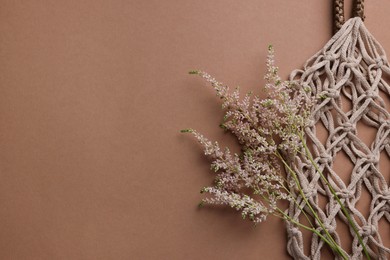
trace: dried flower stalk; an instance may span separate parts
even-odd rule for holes
[[[275,65],[273,47],[269,46],[267,62],[266,85],[267,97],[263,99],[250,93],[241,98],[238,87],[231,93],[229,87],[221,83],[204,71],[193,71],[189,73],[199,75],[212,85],[217,95],[222,101],[222,107],[226,113],[220,127],[236,136],[241,147],[241,154],[232,154],[228,148],[221,149],[217,142],[212,142],[195,130],[191,129],[182,130],[182,132],[192,133],[202,146],[205,154],[211,159],[211,169],[216,173],[214,185],[202,188],[200,192],[212,195],[203,199],[200,204],[225,205],[240,211],[243,218],[248,218],[256,224],[265,220],[270,214],[281,218],[318,235],[336,253],[344,259],[348,259],[348,255],[334,240],[328,232],[309,201],[302,188],[297,174],[291,166],[297,154],[311,158],[310,152],[305,142],[304,129],[311,124],[310,111],[316,99],[311,96],[310,89],[306,89],[291,81],[282,81],[278,74],[278,69]],[[307,218],[309,226],[304,225],[286,214],[285,210],[280,207],[282,201],[296,203]],[[308,215],[312,216],[323,231],[319,232],[312,223]],[[298,197],[302,198],[306,205],[304,209],[297,202]],[[346,217],[350,218],[349,214],[345,211]],[[319,172],[324,179],[323,174]]]

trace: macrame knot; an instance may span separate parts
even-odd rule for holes
[[[335,227],[326,223],[324,223],[324,228],[323,230],[320,226],[318,229],[318,231],[322,232],[321,231],[325,232],[323,231],[326,230],[330,233],[330,234],[335,233],[336,229],[335,231]]]
[[[353,67],[357,67],[359,65],[359,61],[356,59],[352,57],[349,57],[345,58],[345,66],[352,68]]]
[[[323,153],[321,154],[320,154],[318,162],[321,164],[326,165],[324,164],[329,165],[331,164],[333,160],[332,156],[328,155],[330,154]]]
[[[343,138],[339,140],[338,139],[337,146],[338,147],[342,147],[346,145],[349,145],[351,141],[349,138]],[[352,131],[355,131],[353,128]]]
[[[340,94],[338,93],[340,92],[334,89],[327,89],[327,90],[320,93],[320,97],[329,98],[339,98]]]
[[[378,158],[375,156],[371,154],[369,156],[368,154],[365,158],[365,162],[368,163],[373,164],[377,164],[379,162],[379,158]]]
[[[299,237],[299,236],[301,233],[298,228],[294,227],[293,227],[289,229],[289,235],[292,237]]]
[[[369,98],[373,99],[377,97],[378,95],[375,90],[370,89],[366,92],[365,93],[366,97]]]
[[[355,196],[355,194],[351,191],[347,189],[342,189],[344,190],[341,190],[337,192],[336,193],[339,198],[348,199],[354,198]]]
[[[375,67],[379,69],[383,69],[382,68],[387,62],[386,57],[382,56],[379,57],[374,59],[375,63]]]
[[[344,132],[355,132],[355,128],[353,124],[349,122],[345,122],[342,126]]]
[[[323,56],[325,60],[331,61],[335,61],[338,57],[339,56],[334,53],[329,52],[325,52]]]
[[[317,190],[315,188],[311,187],[306,187],[308,188],[303,188],[303,192],[306,197],[307,198],[309,199],[315,196],[316,194],[317,196]]]
[[[370,236],[374,236],[377,232],[377,228],[373,225],[369,224],[370,225],[366,225],[361,228],[359,232],[361,235],[362,236],[366,237]]]

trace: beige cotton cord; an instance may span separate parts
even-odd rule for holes
[[[379,164],[380,159],[387,160],[386,155],[390,157],[390,115],[384,101],[383,97],[390,98],[390,86],[387,80],[390,78],[390,67],[383,49],[368,31],[363,23],[362,18],[359,16],[349,19],[323,48],[305,63],[304,69],[293,71],[289,79],[298,81],[303,87],[310,87],[314,96],[319,97],[318,102],[312,109],[312,124],[305,130],[307,139],[311,146],[314,159],[317,164],[350,213],[372,259],[390,259],[390,249],[384,245],[378,229],[378,222],[382,220],[386,225],[390,224],[390,192],[389,185],[380,171]],[[303,156],[295,158],[297,162],[295,169],[301,181],[303,190],[334,240],[341,245],[341,239],[336,228],[341,221],[349,225],[333,195],[309,160]],[[304,255],[304,245],[302,232],[291,223],[287,222],[288,238],[288,251],[294,259],[320,259],[324,242],[314,233],[311,238],[309,255]],[[344,182],[333,168],[335,159],[341,153],[347,154],[353,166],[348,182]],[[376,136],[371,145],[367,145],[359,138],[357,123],[362,123],[376,130]],[[358,210],[356,206],[361,197],[364,186],[371,196],[371,200],[368,217]],[[349,232],[353,239],[351,252],[345,252],[353,259],[363,259],[362,248],[351,226]],[[291,203],[288,210],[289,216],[297,220],[302,217],[302,211],[295,203]],[[328,133],[327,140],[323,144],[316,135],[319,124],[323,124]],[[327,203],[325,207],[319,207],[319,196],[327,198]],[[305,203],[302,198],[297,195],[300,205],[305,208]],[[362,14],[362,7],[356,8],[355,12]],[[324,234],[320,226],[315,224],[316,229]],[[336,215],[341,219],[336,222]],[[334,257],[339,260],[339,255]]]

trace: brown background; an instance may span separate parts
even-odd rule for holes
[[[189,1],[177,0],[130,1],[109,0],[26,1],[2,0],[0,6],[0,259],[270,259],[289,259],[285,250],[285,233],[281,221],[273,219],[255,228],[230,210],[197,210],[196,206],[200,199],[199,188],[210,184],[209,165],[194,140],[179,133],[182,128],[194,127],[213,139],[233,143],[217,126],[221,118],[220,105],[213,92],[201,79],[187,75],[187,71],[198,68],[204,69],[231,86],[240,85],[244,91],[252,90],[258,94],[263,84],[264,64],[268,43],[275,45],[278,64],[284,77],[322,47],[331,36],[331,1],[233,0]],[[387,29],[390,22],[390,2],[385,0],[366,0],[367,26],[386,49],[390,51],[390,35]],[[348,12],[351,1],[346,1]]]

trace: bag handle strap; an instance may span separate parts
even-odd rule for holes
[[[334,4],[333,8],[334,14],[334,31],[335,33],[341,28],[345,21],[344,8],[344,0],[334,0]],[[360,17],[363,21],[365,20],[364,9],[364,0],[354,0],[353,7],[353,12],[352,16],[355,17]]]

